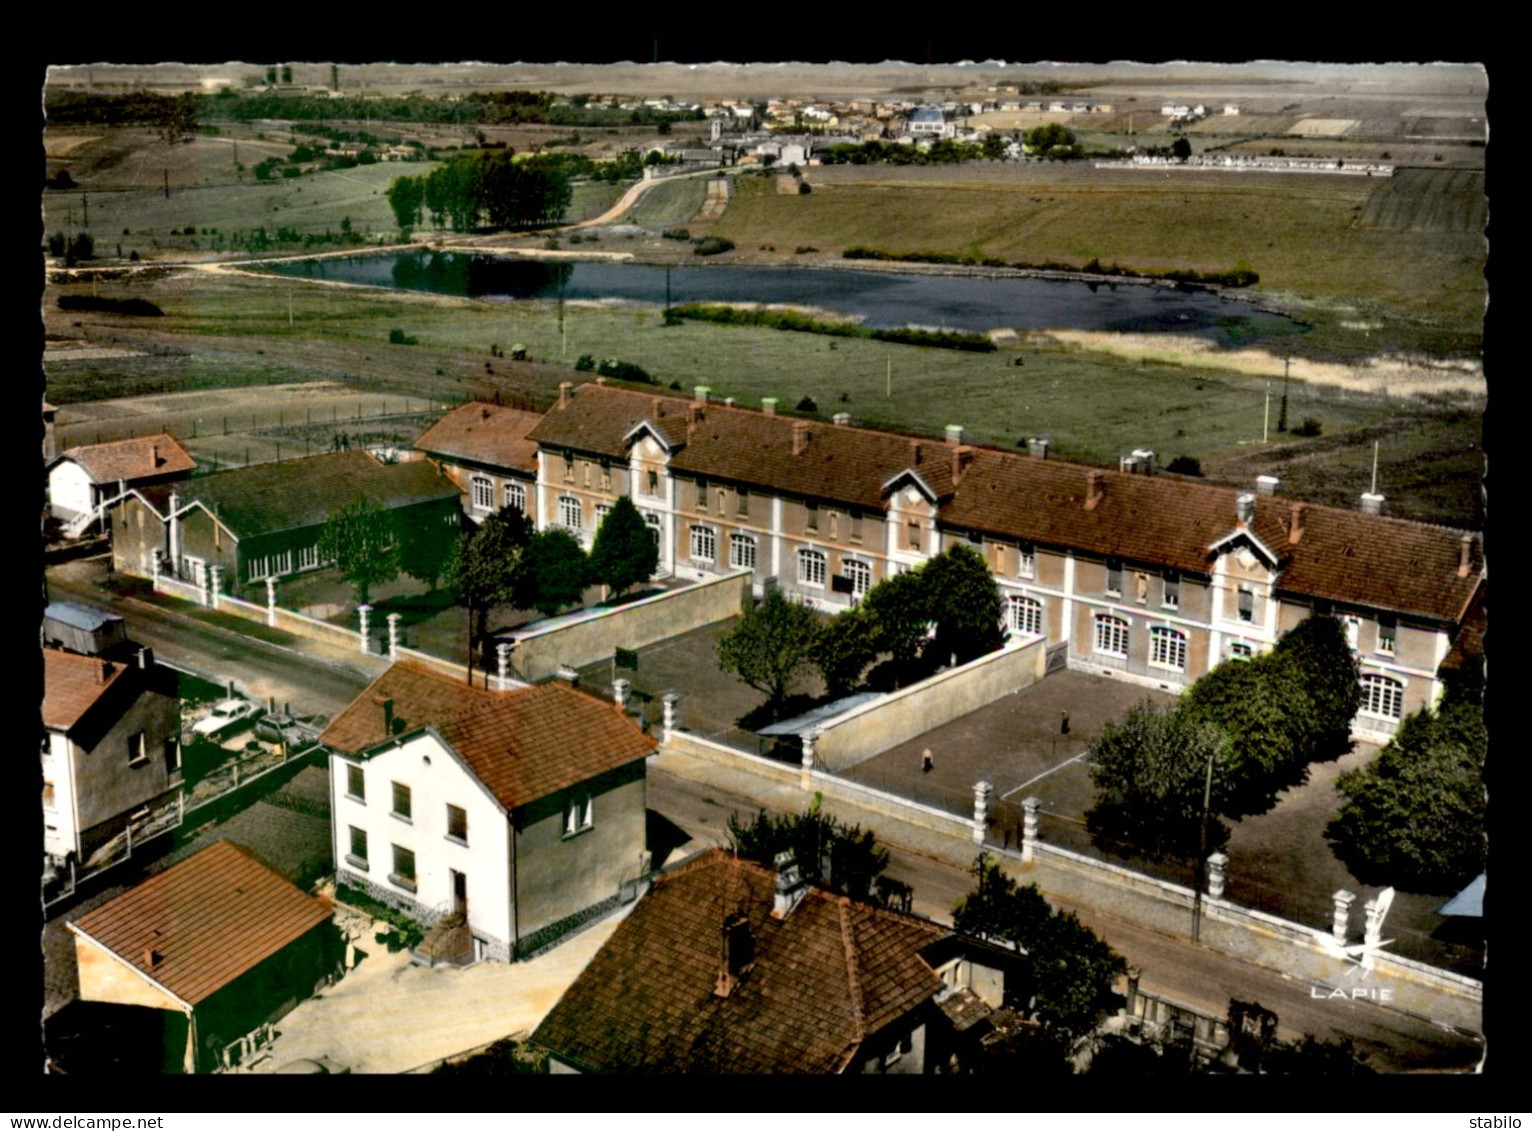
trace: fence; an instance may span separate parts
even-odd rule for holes
[[[816,762],[829,771],[842,771],[1035,682],[1043,676],[1046,655],[1042,639],[1014,644],[858,707],[820,725],[815,744]]]
[[[516,633],[510,637],[515,646],[510,658],[515,676],[532,683],[557,673],[561,667],[580,668],[611,657],[616,649],[634,650],[741,614],[750,592],[750,573],[736,572],[615,607],[595,609],[561,618],[553,625]]]

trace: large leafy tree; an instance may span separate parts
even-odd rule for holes
[[[420,222],[422,208],[425,202],[425,192],[424,177],[406,176],[394,179],[386,191],[386,197],[393,212],[402,237],[406,237]]]
[[[1370,764],[1340,775],[1336,786],[1347,800],[1327,829],[1339,855],[1358,878],[1370,884],[1389,884],[1416,891],[1453,891],[1485,869],[1483,768],[1487,739],[1481,709],[1472,702],[1446,702],[1437,712],[1425,708],[1404,719],[1391,741]]]
[[[1001,646],[1001,599],[991,571],[980,554],[958,543],[930,560],[920,570],[928,597],[930,615],[937,625],[932,647],[940,661],[954,655],[961,664]]]
[[[565,529],[551,528],[532,535],[523,551],[521,563],[515,582],[516,594],[515,602],[519,607],[536,609],[545,616],[553,616],[563,608],[580,603],[589,580],[589,562],[577,539]]]
[[[628,496],[620,496],[598,528],[590,556],[590,573],[592,581],[610,586],[614,595],[620,595],[628,589],[649,579],[658,568],[659,558],[657,542],[652,532]]]
[[[448,585],[456,592],[458,603],[468,607],[473,620],[472,629],[474,640],[482,639],[486,633],[489,610],[497,606],[513,604],[517,596],[516,581],[524,550],[532,535],[532,524],[518,508],[509,505],[484,519],[477,529],[462,533],[446,572]]]
[[[438,582],[447,571],[456,549],[454,531],[443,524],[437,516],[423,517],[401,515],[394,526],[399,550],[399,569],[406,574],[427,584],[430,591],[434,592]]]
[[[818,794],[803,814],[774,817],[761,809],[748,824],[733,813],[727,823],[731,840],[737,855],[767,866],[774,866],[777,853],[792,850],[802,877],[811,884],[860,899],[872,898],[876,879],[888,868],[889,851],[877,844],[875,834],[858,826],[847,826],[822,813]]]
[[[748,685],[768,696],[771,714],[774,719],[794,684],[809,665],[821,629],[815,614],[805,606],[787,601],[778,590],[772,589],[764,600],[748,609],[734,628],[718,637],[717,652],[720,669],[735,674]]]
[[[833,698],[845,697],[859,685],[866,669],[878,656],[876,624],[858,607],[840,614],[821,630],[812,650],[811,659],[820,672],[828,693]]]
[[[908,673],[925,642],[932,617],[930,594],[922,571],[913,571],[886,577],[871,589],[864,597],[859,608],[874,626],[874,638],[877,650],[891,654],[898,670]]]
[[[1289,631],[1276,645],[1273,654],[1288,661],[1304,685],[1313,713],[1316,746],[1311,755],[1316,758],[1334,758],[1348,752],[1351,747],[1351,725],[1361,701],[1359,664],[1347,641],[1345,629],[1336,617],[1314,613]]]
[[[954,928],[959,932],[1017,947],[1026,953],[1032,976],[1030,1008],[1042,1023],[1076,1036],[1092,1029],[1097,1013],[1109,997],[1114,979],[1126,970],[1126,962],[1071,912],[1054,912],[1034,883],[1020,888],[990,856],[980,854],[973,866],[976,888],[954,905]]]
[[[363,499],[329,515],[317,542],[320,560],[332,562],[352,588],[358,604],[368,603],[371,586],[393,581],[398,575],[399,550],[394,524],[388,511],[370,499]]]
[[[1210,851],[1227,844],[1230,829],[1209,815],[1205,835],[1203,802],[1212,765],[1212,810],[1216,812],[1227,788],[1226,741],[1219,728],[1175,708],[1160,708],[1146,702],[1130,710],[1122,721],[1106,724],[1090,748],[1090,774],[1096,791],[1094,804],[1084,815],[1092,836],[1117,846],[1128,846],[1146,855],[1194,856],[1204,848]]]

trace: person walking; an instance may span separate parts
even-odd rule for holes
[[[933,768],[934,763],[931,749],[928,747],[922,751],[922,773],[929,773]]]

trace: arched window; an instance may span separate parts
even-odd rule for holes
[[[730,566],[737,569],[755,570],[757,562],[757,544],[755,539],[746,535],[736,533],[730,536]]]
[[[1150,663],[1155,666],[1165,667],[1178,671],[1184,671],[1186,667],[1187,653],[1187,637],[1182,632],[1166,627],[1153,627],[1151,631]]]
[[[713,528],[705,526],[695,525],[691,527],[691,560],[711,563],[716,561],[716,533]]]
[[[471,500],[472,508],[476,511],[488,511],[493,509],[493,481],[487,477],[475,476],[471,479]]]
[[[504,505],[511,506],[524,513],[526,509],[526,491],[524,485],[517,483],[506,483],[504,487]]]
[[[580,530],[582,526],[582,508],[579,500],[571,496],[560,496],[558,503],[560,524],[574,531]]]
[[[852,599],[859,599],[867,593],[871,586],[871,566],[865,562],[847,558],[843,563],[843,568],[845,575],[851,583]]]
[[[798,579],[800,584],[822,588],[826,585],[827,561],[825,554],[816,550],[805,549],[798,552]]]
[[[1404,684],[1399,680],[1376,674],[1368,674],[1361,677],[1362,702],[1359,709],[1361,713],[1384,718],[1399,719],[1402,715]]]
[[[1096,616],[1095,621],[1095,631],[1094,648],[1096,652],[1121,658],[1126,658],[1128,653],[1129,625],[1127,621],[1113,616]]]
[[[1008,598],[1008,625],[1011,631],[1018,634],[1033,636],[1043,636],[1043,608],[1042,603],[1028,596],[1014,595]]]

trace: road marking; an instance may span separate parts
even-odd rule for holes
[[[1031,778],[1001,795],[1002,800],[1007,799],[1013,794],[1063,768],[1088,756],[1088,749],[1075,756]]]

